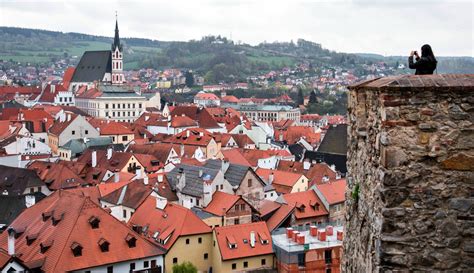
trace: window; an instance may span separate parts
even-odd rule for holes
[[[208,258],[208,253],[204,253],[204,260],[207,260]]]
[[[329,250],[325,250],[325,260],[326,264],[332,264],[332,251],[330,248]]]
[[[246,268],[248,267],[248,262],[246,261],[243,262],[243,267]]]
[[[124,208],[123,210],[123,218],[126,218],[127,216],[127,212]]]
[[[219,189],[219,185],[216,185],[216,191],[220,190]]]
[[[241,204],[240,207],[240,208],[242,211],[245,210],[245,204]]]
[[[238,211],[239,209],[239,205],[235,205],[235,210]]]
[[[87,135],[88,134],[88,130],[85,130],[85,134]]]
[[[115,109],[115,104],[112,104],[112,108]]]
[[[72,130],[71,134],[74,135],[75,135],[75,130]]]
[[[186,239],[186,243],[187,245],[190,244],[190,239]]]
[[[117,104],[117,108],[120,109],[121,107],[121,105],[119,104]]]
[[[135,263],[130,263],[130,270],[134,270],[135,268]]]
[[[223,185],[221,183],[220,188],[222,191],[223,189]]]
[[[140,102],[138,105],[139,108],[142,108],[142,104]]]
[[[331,273],[331,268],[327,268],[326,271],[326,273]]]
[[[128,136],[122,136],[122,141],[127,141],[128,140]]]
[[[248,179],[248,187],[252,187],[252,179]]]
[[[198,239],[198,243],[201,244],[202,242],[202,238],[200,236]]]
[[[175,257],[173,259],[173,264],[177,264],[178,263],[178,259],[179,258]]]
[[[148,268],[149,266],[149,261],[144,261],[143,264],[144,268]]]
[[[107,269],[107,273],[113,273],[113,266],[108,266]]]
[[[261,259],[261,264],[262,266],[266,265],[266,259]]]
[[[305,266],[305,253],[299,253],[298,256],[298,266]]]
[[[239,218],[235,218],[234,220],[234,224],[237,225],[239,224]]]
[[[106,110],[107,109],[109,108],[109,104],[106,103],[105,106]]]
[[[232,263],[232,269],[235,270],[237,268],[236,263]]]

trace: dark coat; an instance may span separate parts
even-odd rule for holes
[[[420,75],[433,74],[434,70],[436,69],[437,63],[436,59],[435,59],[431,57],[425,57],[417,58],[415,63],[412,57],[409,57],[408,60],[410,69],[416,69],[415,75]]]

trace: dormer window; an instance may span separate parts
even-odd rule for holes
[[[76,257],[82,256],[82,251],[83,247],[78,243],[77,242],[73,242],[71,246],[71,249],[75,258]]]
[[[45,253],[52,245],[53,244],[53,240],[47,240],[47,241],[40,243],[40,251],[41,253]]]
[[[30,234],[26,236],[26,239],[27,245],[31,245],[37,238],[38,237],[38,233],[33,233],[35,234]]]
[[[55,226],[63,219],[64,213],[63,213],[59,215],[54,215],[52,218],[52,222],[53,226]]]
[[[136,246],[136,241],[137,241],[136,237],[130,234],[128,234],[125,239],[130,249],[131,248],[132,248]]]
[[[42,214],[42,218],[43,222],[44,222],[50,218],[52,216],[53,212],[54,211],[51,211],[47,212],[43,212]]]
[[[102,252],[108,252],[109,250],[109,246],[110,244],[106,239],[102,238],[98,241],[98,244]]]
[[[268,238],[265,234],[261,233],[258,233],[258,236],[262,245],[266,245],[270,243],[269,242]]]
[[[99,228],[100,219],[98,217],[94,216],[92,216],[91,218],[90,216],[89,223],[91,225],[92,229],[96,229]]]
[[[227,236],[226,239],[227,239],[228,247],[231,249],[236,249],[237,247],[237,243],[234,237],[232,236]]]

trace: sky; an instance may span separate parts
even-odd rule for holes
[[[474,0],[279,0],[156,0],[152,1],[110,0],[52,0],[0,0],[0,26],[8,26],[43,29],[66,32],[75,32],[113,37],[115,14],[117,10],[121,37],[131,37],[146,38],[165,41],[186,41],[208,35],[222,35],[236,41],[254,45],[261,42],[288,41],[301,38],[322,44],[324,48],[340,52],[357,53],[375,53],[385,55],[407,55],[412,50],[419,50],[425,42],[431,45],[436,56],[474,56],[473,24]]]

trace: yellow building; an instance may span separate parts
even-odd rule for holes
[[[215,228],[213,234],[213,272],[225,273],[230,272],[245,272],[260,269],[270,269],[274,268],[274,258],[272,246],[272,240],[271,235],[265,222],[257,222],[253,223],[241,224]]]
[[[166,198],[150,195],[135,212],[129,222],[129,225],[139,232],[143,231],[143,227],[147,227],[146,231],[154,241],[167,250],[165,257],[165,272],[171,273],[174,265],[188,261],[197,267],[198,272],[205,273],[210,272],[212,265],[212,232],[211,228],[195,215],[191,210],[176,204],[168,203]],[[220,272],[214,270],[211,272]]]

